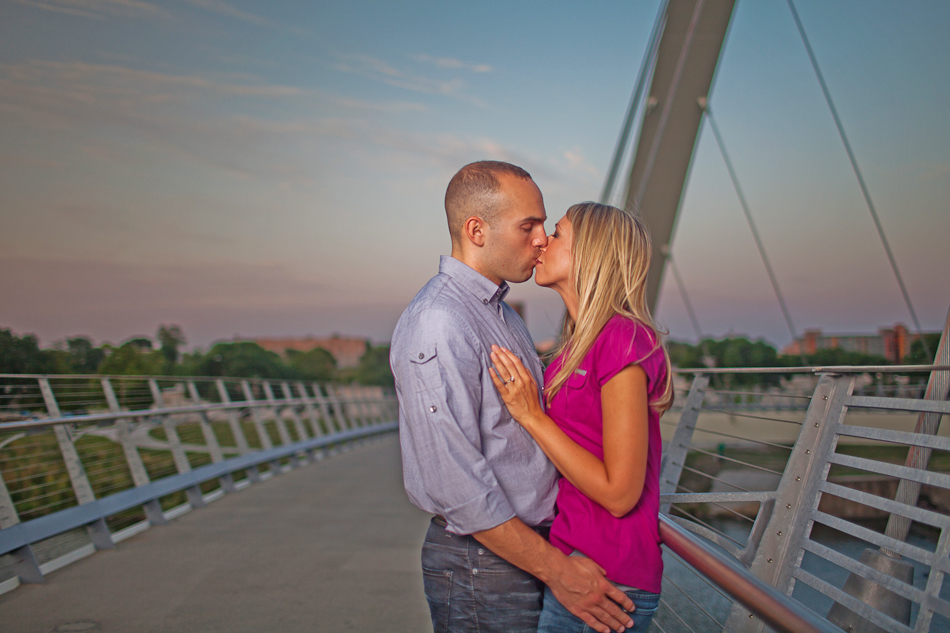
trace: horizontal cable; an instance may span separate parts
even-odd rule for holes
[[[696,428],[694,432],[701,432],[709,434],[737,439],[745,442],[749,442],[768,446],[790,451],[795,447],[765,441],[763,440],[755,440],[750,438],[746,438],[717,431],[714,431],[702,428]]]
[[[741,413],[734,410],[726,410],[704,407],[700,410],[703,412],[712,412],[721,413],[738,417],[742,417],[746,418],[790,424],[802,425],[804,423],[800,421],[787,420]]]
[[[690,447],[680,444],[681,447],[721,459],[766,472],[780,476],[784,473],[779,472],[757,465],[707,451],[694,447]]]
[[[708,389],[706,393],[737,395],[746,395],[760,397],[779,397],[805,399],[811,400],[812,396],[808,395],[796,395],[780,393],[736,391],[713,389]]]

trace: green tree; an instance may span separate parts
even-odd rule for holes
[[[378,385],[390,387],[394,387],[394,381],[389,362],[390,346],[375,346],[369,345],[367,350],[361,358],[355,374],[355,381],[364,385]]]
[[[318,347],[306,352],[302,352],[290,349],[286,350],[287,359],[297,378],[324,382],[334,379],[337,366],[336,360],[330,352]]]
[[[99,366],[99,373],[107,375],[136,375],[149,376],[162,374],[163,364],[163,358],[159,352],[151,351],[150,347],[145,349],[141,343],[141,339],[133,339],[116,348],[104,345],[106,356]]]
[[[40,350],[38,339],[35,335],[30,334],[18,337],[9,329],[0,329],[0,373],[48,373],[53,370],[53,362],[49,355]]]
[[[930,354],[926,353],[923,343],[920,339],[915,339],[912,343],[909,351],[907,355],[903,360],[903,364],[933,364],[938,347],[941,334],[938,333],[924,335]]]
[[[157,336],[160,346],[160,351],[165,359],[169,374],[179,359],[179,350],[187,342],[180,326],[176,324],[166,326],[163,324],[158,328]]]
[[[254,342],[246,342],[219,343],[213,346],[197,366],[197,375],[257,378],[293,378],[293,372],[281,359],[276,353],[265,350]]]

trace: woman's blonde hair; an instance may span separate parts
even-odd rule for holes
[[[655,347],[636,362],[640,362],[663,345],[661,337],[667,331],[660,330],[653,320],[646,302],[646,283],[652,252],[650,236],[646,227],[634,214],[608,205],[587,202],[572,206],[565,214],[572,225],[571,272],[570,280],[577,292],[578,302],[576,323],[569,313],[565,315],[559,342],[552,352],[552,358],[564,352],[564,362],[544,391],[548,404],[572,374],[576,371],[610,318],[619,314],[652,331]],[[668,354],[664,352],[666,375],[662,395],[650,402],[650,406],[661,414],[672,405],[673,396],[671,367]]]

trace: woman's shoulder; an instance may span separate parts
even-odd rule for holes
[[[656,343],[656,333],[642,322],[617,314],[609,319],[598,338],[598,343],[612,346],[624,343],[633,343],[634,347],[639,347],[643,345],[647,345],[652,348]]]

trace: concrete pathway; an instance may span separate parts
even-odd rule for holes
[[[419,553],[429,517],[410,505],[403,490],[397,438],[393,435],[258,484],[173,520],[169,526],[154,528],[120,543],[114,551],[100,552],[49,575],[43,585],[25,585],[0,597],[0,630],[4,633],[88,631],[124,633],[255,632],[305,633],[346,631],[401,632],[432,631],[422,589]]]

